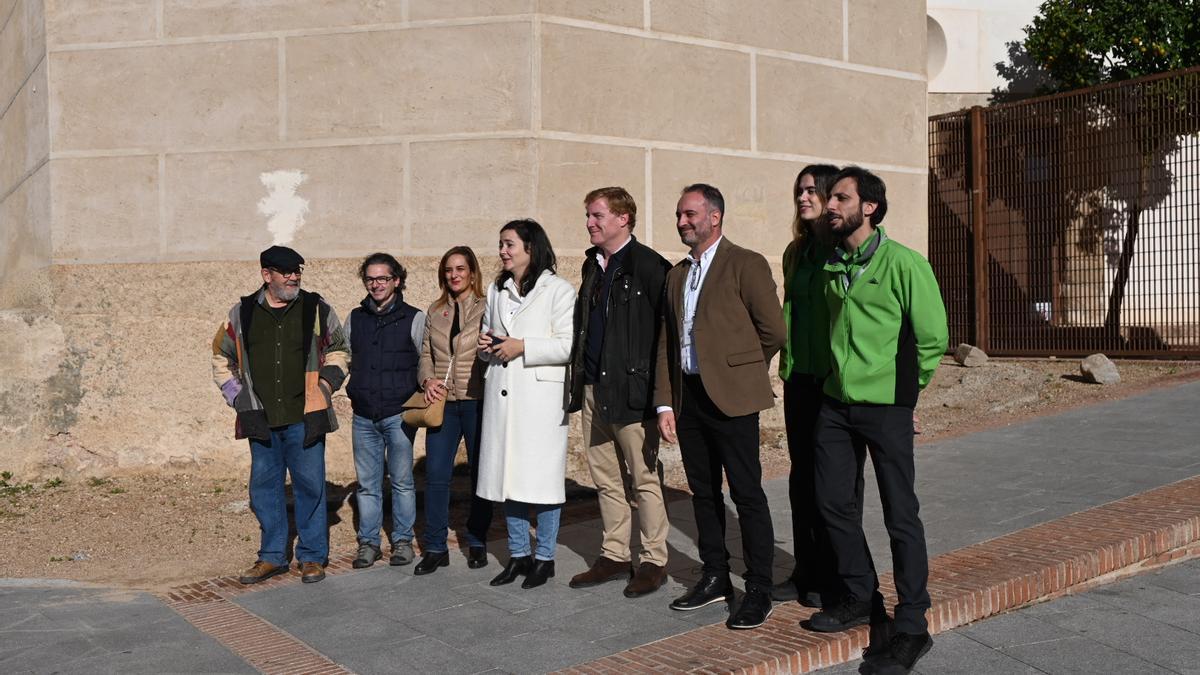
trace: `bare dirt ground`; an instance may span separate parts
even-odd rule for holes
[[[0,577],[61,578],[151,590],[233,573],[252,564],[258,541],[258,526],[248,507],[245,478],[203,478],[181,474],[30,482],[0,472]],[[992,360],[981,368],[966,369],[946,359],[919,403],[919,443],[1006,425],[1029,418],[1200,378],[1200,362],[1118,361],[1122,382],[1107,386],[1085,383],[1078,375],[1078,360]],[[354,475],[329,475],[331,554],[351,551],[355,545],[352,488]],[[762,458],[766,477],[784,477],[789,466],[782,428],[766,426],[763,430]],[[587,477],[580,476],[565,515],[567,520],[595,516],[594,499],[587,494]],[[687,492],[681,467],[670,464],[664,476],[672,497]],[[464,476],[456,479],[452,524],[462,523],[461,508],[468,489]],[[503,523],[497,516],[492,536],[503,535]],[[418,491],[424,479],[418,469]]]

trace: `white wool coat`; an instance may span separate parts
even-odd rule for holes
[[[572,284],[545,270],[526,297],[520,299],[510,279],[503,290],[489,284],[481,331],[524,339],[524,354],[506,364],[496,358],[480,353],[486,361],[481,443],[477,495],[492,501],[512,500],[537,504],[557,504],[565,501],[565,479],[568,438],[568,416],[565,411],[564,380],[572,344],[575,291]]]

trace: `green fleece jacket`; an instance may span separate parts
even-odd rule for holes
[[[948,345],[947,317],[937,281],[929,264],[920,254],[889,239],[880,227],[868,240],[852,253],[837,248],[824,268],[830,275],[826,291],[826,300],[829,308],[833,367],[824,389],[826,394],[846,403],[915,406],[919,393],[929,382]]]

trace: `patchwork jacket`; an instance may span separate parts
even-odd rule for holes
[[[332,393],[341,387],[348,374],[350,355],[342,326],[331,306],[317,293],[301,290],[296,302],[301,303],[305,368],[304,446],[339,428],[331,402]],[[262,302],[266,286],[243,298],[231,307],[227,319],[220,325],[213,340],[212,372],[214,381],[224,392],[229,390],[231,380],[241,385],[231,404],[236,411],[235,437],[266,441],[270,440],[270,429],[264,407],[255,393],[250,373],[245,338],[255,305]],[[319,385],[322,379],[329,385],[328,391]]]

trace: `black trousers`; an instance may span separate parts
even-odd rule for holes
[[[923,526],[919,516],[919,505],[915,490],[912,407],[873,405],[851,405],[826,397],[819,414],[815,434],[815,483],[818,506],[837,559],[837,571],[848,591],[860,599],[867,600],[878,588],[878,580],[862,527],[861,493],[858,487],[863,481],[863,443],[867,446],[876,475],[892,554],[898,602],[894,610],[896,631],[917,634],[927,630],[926,612],[931,605],[927,589],[928,559]]]
[[[743,554],[747,569],[743,577],[748,589],[755,587],[769,591],[772,581],[774,534],[767,499],[762,487],[762,473],[759,455],[759,413],[736,417],[725,416],[709,398],[698,376],[684,375],[681,409],[678,416],[677,433],[684,467],[690,489],[698,531],[699,554],[706,574],[729,574],[729,554],[725,545],[726,523],[722,484],[722,476],[728,479],[730,495],[736,507],[742,538]]]
[[[795,566],[791,577],[801,592],[817,591],[831,607],[845,592],[837,573],[835,556],[818,507],[815,489],[815,429],[824,397],[822,390],[824,380],[810,375],[794,374],[784,382],[784,406],[787,440],[791,466],[789,476],[789,499],[791,508]],[[864,483],[860,464],[856,489],[856,504],[861,513]],[[862,461],[865,457],[861,441],[856,441],[856,456]]]

